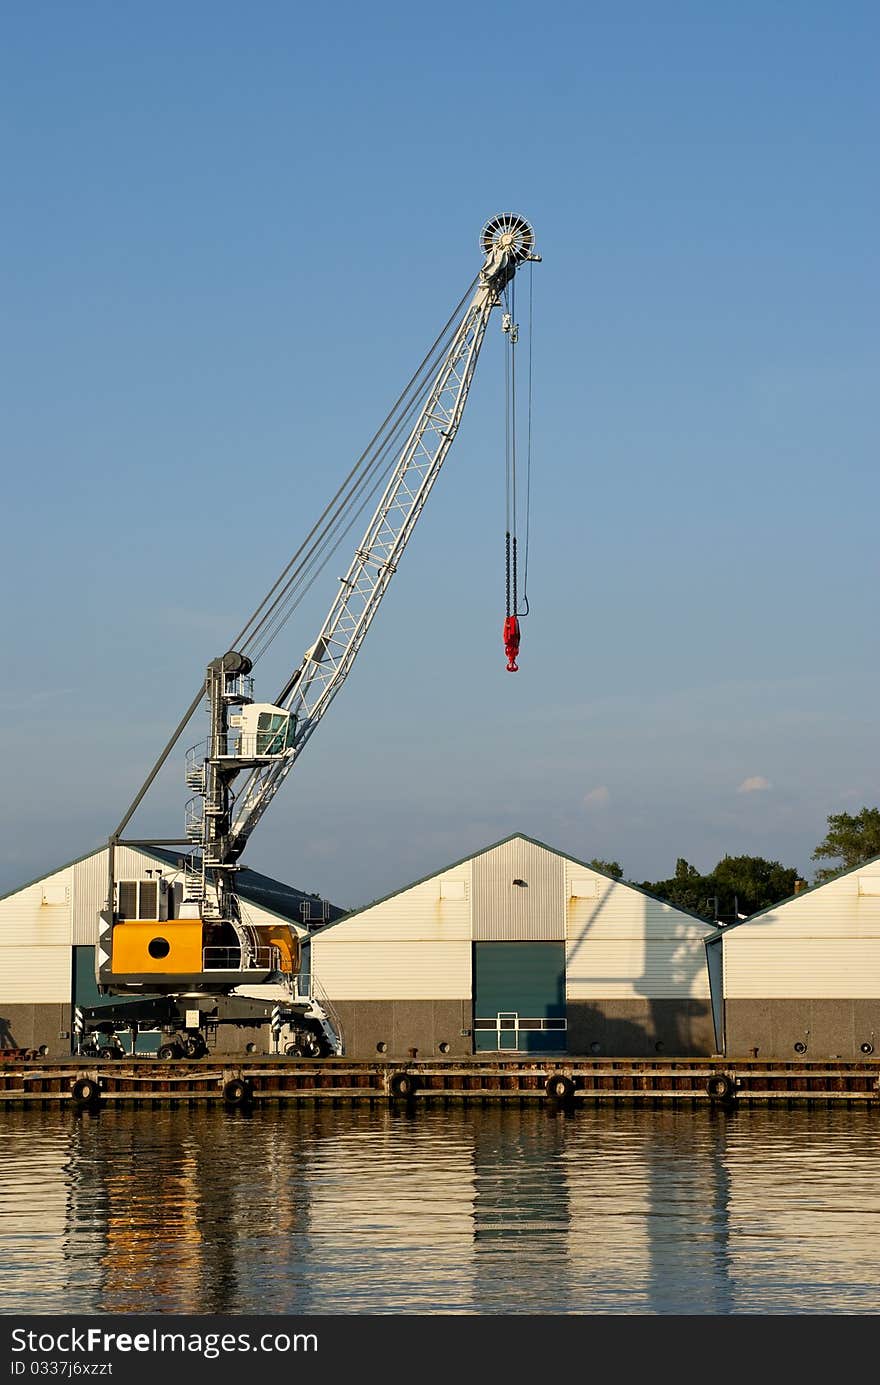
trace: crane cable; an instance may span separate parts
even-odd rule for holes
[[[239,633],[234,646],[249,652],[253,663],[263,654],[289,619],[395,464],[398,456],[392,450],[401,439],[413,418],[432,373],[438,368],[450,345],[450,331],[476,282],[476,276],[454,309],[409,382],[297,552],[293,556],[270,591]]]
[[[518,337],[516,318],[515,280],[511,283],[509,297],[505,291],[505,310],[502,327],[509,340],[505,353],[505,461],[506,495],[505,569],[506,583],[506,612],[503,630],[503,637],[508,671],[518,671],[517,660],[521,635],[518,617],[528,614],[527,580],[530,513],[532,419],[532,331],[533,313],[532,278],[530,274],[529,311],[529,345],[527,411],[527,435],[523,609],[519,607],[518,584],[518,514],[520,505],[517,489],[517,427],[516,348]]]

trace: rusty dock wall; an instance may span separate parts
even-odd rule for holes
[[[757,1060],[690,1059],[644,1060],[535,1059],[517,1055],[510,1058],[382,1063],[336,1059],[309,1060],[265,1057],[162,1062],[148,1058],[109,1061],[36,1059],[0,1060],[0,1107],[66,1105],[72,1109],[206,1103],[231,1108],[272,1103],[407,1103],[430,1106],[446,1103],[554,1103],[575,1106],[591,1103],[749,1105],[785,1104],[880,1105],[880,1062],[764,1062]]]

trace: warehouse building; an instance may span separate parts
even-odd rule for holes
[[[107,898],[108,854],[106,846],[76,860],[0,898],[0,1048],[44,1048],[53,1056],[69,1055],[73,1048],[73,1008],[100,1004],[95,978],[95,951],[99,912]],[[126,847],[116,849],[117,909],[129,918],[177,918],[184,890],[183,859],[170,850]],[[316,895],[304,893],[257,872],[242,869],[236,883],[250,922],[263,925],[279,918],[294,924],[300,937],[306,937],[312,929],[344,913]],[[142,1047],[150,1046],[146,1034]]]
[[[729,1057],[760,1057],[793,1061],[835,1059],[846,1061],[868,1059],[880,1052],[880,856],[711,935],[706,942],[718,1046]]]
[[[311,940],[312,968],[342,1026],[345,1055],[356,1058],[453,1056],[505,1052],[586,1055],[649,1056],[711,1055],[716,1049],[704,942],[715,926],[533,839],[517,834],[318,930]]]

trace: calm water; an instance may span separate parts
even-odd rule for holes
[[[576,1110],[568,1114],[542,1109],[372,1110],[343,1107],[257,1110],[252,1115],[195,1109],[0,1113],[0,1309],[3,1313],[554,1314],[876,1314],[880,1264],[880,1117],[864,1111]]]

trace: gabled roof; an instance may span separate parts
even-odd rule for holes
[[[742,919],[736,920],[718,929],[705,939],[707,943],[716,941],[725,934],[736,928],[774,912],[795,900],[799,900],[828,886],[847,876],[866,869],[870,866],[880,864],[880,855],[876,855],[852,867],[843,869],[826,880],[814,884]]]
[[[378,905],[383,904],[413,888],[492,851],[514,840],[524,841],[562,859],[588,870],[616,885],[623,886],[653,901],[687,916],[700,923],[703,927],[712,929],[712,925],[704,918],[690,910],[671,903],[635,884],[615,877],[579,859],[544,842],[521,833],[511,833],[506,837],[434,871],[423,877],[366,904],[350,911],[313,932],[313,937],[318,937],[329,928],[334,927]]]
[[[243,899],[289,922],[305,926],[300,906],[305,902],[322,901],[320,896],[300,891],[273,878],[245,867],[237,873],[236,887]],[[54,868],[0,896],[0,902],[50,876],[85,861],[108,849],[106,844]],[[131,848],[165,864],[177,867],[181,853],[166,848],[138,846]],[[340,917],[344,912],[341,908],[328,904],[331,920]]]

